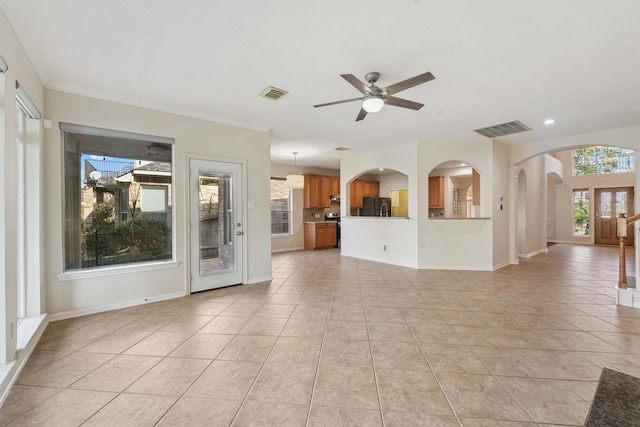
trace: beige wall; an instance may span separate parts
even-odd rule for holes
[[[247,283],[271,279],[269,208],[270,143],[269,134],[186,117],[55,91],[46,90],[46,117],[52,121],[52,128],[46,131],[46,186],[45,190],[47,211],[46,228],[47,232],[46,259],[47,306],[49,313],[76,313],[177,295],[186,291],[188,282],[189,262],[188,193],[187,155],[215,160],[246,162],[244,199],[247,222],[245,229]],[[67,280],[62,274],[62,171],[60,122],[174,138],[175,206],[175,250],[178,267],[140,272],[127,272],[114,276],[82,277]]]

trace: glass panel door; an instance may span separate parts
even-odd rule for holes
[[[616,245],[620,242],[617,236],[617,220],[618,214],[624,213],[627,218],[633,216],[634,212],[633,200],[634,198],[634,191],[633,187],[624,187],[620,188],[601,188],[595,189],[595,237],[594,242],[597,244],[605,244]],[[629,225],[627,232],[626,244],[631,246],[634,245],[634,230],[633,225]]]
[[[241,164],[218,162],[191,159],[190,164],[190,206],[191,228],[191,292],[195,292],[243,283],[242,255],[243,239],[241,191]]]

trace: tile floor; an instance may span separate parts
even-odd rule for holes
[[[640,377],[640,310],[615,306],[613,287],[617,284],[617,248],[554,244],[549,251],[494,272],[421,271],[339,256],[339,250],[285,253],[273,255],[273,281],[206,292],[183,298],[51,323],[0,411],[0,426],[198,426],[550,426],[583,425],[603,366]],[[627,268],[633,270],[633,260],[629,257]]]

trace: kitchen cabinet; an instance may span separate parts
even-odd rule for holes
[[[339,195],[340,193],[340,178],[338,177],[331,177],[331,188],[330,195]]]
[[[350,188],[350,208],[363,208],[363,197],[379,197],[379,182],[375,181],[356,180],[351,183]]]
[[[334,222],[318,222],[316,223],[308,222],[304,224],[304,248],[310,250],[333,248],[337,246],[337,224]]]
[[[363,197],[378,197],[379,195],[379,182],[369,181],[364,181],[364,188]]]
[[[475,207],[480,205],[480,176],[478,172],[474,169],[472,169],[472,203]]]
[[[444,176],[437,176],[435,177],[429,177],[429,186],[428,188],[429,194],[428,198],[429,202],[429,208],[437,208],[444,209]]]
[[[326,208],[330,207],[331,202],[330,200],[332,183],[331,181],[331,177],[325,176],[320,176],[320,190],[319,197],[320,207]]]
[[[332,188],[332,177],[308,174],[304,176],[304,208],[326,208],[330,207],[330,199]]]
[[[350,208],[363,208],[363,199],[362,201],[364,190],[364,182],[359,180],[355,180],[350,185]]]

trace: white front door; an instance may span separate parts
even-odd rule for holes
[[[190,159],[190,226],[191,276],[190,289],[192,293],[243,283],[243,220],[242,207],[242,164],[194,159]]]

